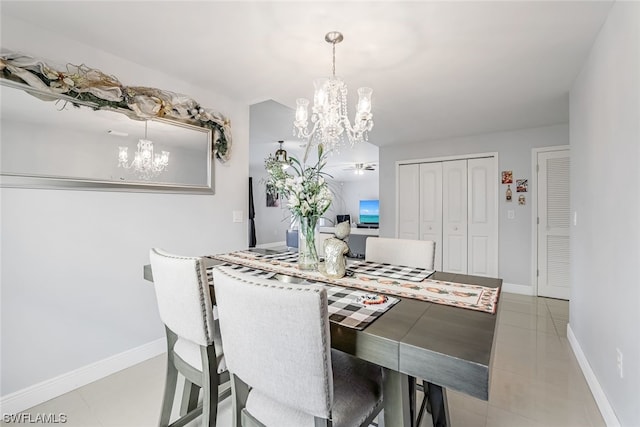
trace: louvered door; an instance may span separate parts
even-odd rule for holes
[[[570,296],[569,277],[569,263],[570,257],[569,234],[570,218],[569,177],[570,165],[569,150],[538,152],[538,216],[539,220],[538,229],[538,268],[537,287],[539,296],[543,296],[568,300]]]

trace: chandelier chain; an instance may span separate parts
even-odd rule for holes
[[[332,44],[333,50],[333,63],[332,72],[334,79],[336,75],[335,67],[336,59],[335,51],[336,53],[336,43],[335,40]]]

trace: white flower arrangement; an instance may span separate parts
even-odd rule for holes
[[[318,257],[315,244],[315,229],[318,220],[328,209],[332,202],[333,197],[325,177],[329,175],[322,171],[327,159],[323,151],[323,146],[318,145],[318,162],[311,166],[304,165],[294,157],[290,157],[289,163],[284,164],[272,156],[265,160],[265,167],[268,172],[267,189],[287,200],[287,206],[293,216],[299,220],[301,241],[299,249],[298,264],[300,269],[317,269]]]
[[[311,166],[304,165],[294,157],[290,157],[289,166],[283,170],[282,163],[271,156],[265,160],[265,166],[268,173],[267,187],[287,201],[287,207],[296,218],[308,218],[312,217],[319,218],[326,212],[332,203],[333,197],[325,177],[330,176],[322,172],[327,160],[321,146],[318,146],[318,162]]]

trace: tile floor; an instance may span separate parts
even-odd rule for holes
[[[505,293],[501,296],[494,363],[491,380],[490,399],[486,402],[452,391],[448,394],[452,427],[596,427],[605,425],[566,338],[566,325],[568,321],[568,303],[564,301]],[[36,414],[64,412],[68,418],[66,427],[133,427],[156,426],[162,397],[165,361],[162,355],[117,373],[25,411]],[[231,426],[231,404],[228,398],[220,407],[218,426]],[[420,427],[432,425],[428,416]]]

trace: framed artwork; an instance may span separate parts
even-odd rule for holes
[[[528,180],[526,179],[522,179],[520,180],[516,180],[516,191],[519,192],[527,192]]]
[[[513,177],[512,179],[513,174],[511,170],[507,171],[502,171],[502,184],[509,184],[513,183]]]
[[[280,203],[279,202],[279,197],[276,191],[269,186],[267,186],[266,191],[266,207],[279,207]]]

